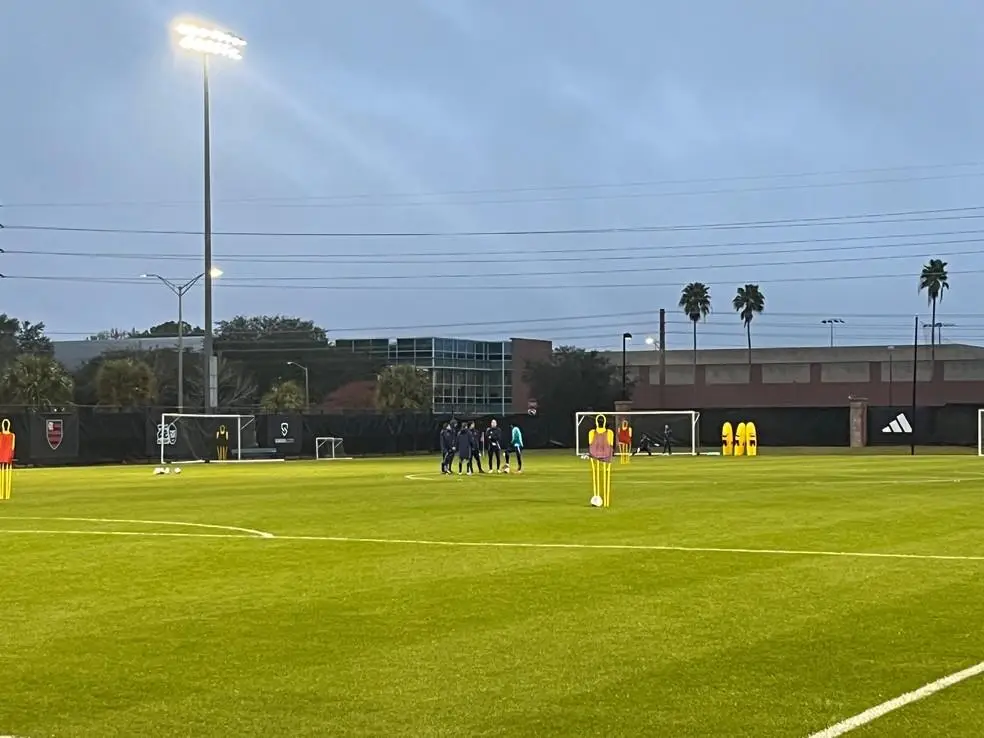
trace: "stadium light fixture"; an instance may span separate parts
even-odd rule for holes
[[[655,337],[651,336],[647,336],[645,340],[646,344],[653,347],[655,350],[659,350],[659,345],[658,341]]]
[[[203,358],[204,362],[204,413],[211,413],[217,397],[217,383],[213,374],[213,346],[214,340],[212,282],[214,276],[212,262],[211,170],[210,153],[210,104],[209,67],[208,60],[210,56],[238,61],[242,59],[247,42],[242,38],[216,26],[191,19],[179,19],[172,24],[172,30],[177,40],[177,45],[183,50],[201,55],[203,80],[204,144],[204,332]]]
[[[846,323],[843,319],[835,318],[828,318],[820,321],[822,325],[827,325],[829,328],[829,343],[830,347],[834,347],[835,343],[834,336],[835,325],[841,325]]]

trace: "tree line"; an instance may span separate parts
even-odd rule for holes
[[[318,406],[336,390],[352,383],[364,382],[372,388],[364,402],[368,409],[430,409],[430,381],[423,382],[418,369],[403,366],[387,367],[387,357],[338,349],[328,340],[327,332],[312,321],[286,316],[239,316],[217,324],[213,346],[218,359],[218,408],[226,410],[298,411]],[[0,404],[41,409],[62,409],[73,405],[127,408],[183,406],[190,413],[204,406],[204,360],[202,354],[186,348],[183,362],[184,388],[183,404],[178,399],[178,353],[175,348],[142,350],[130,347],[123,339],[177,336],[177,324],[171,321],[143,330],[110,330],[88,337],[89,341],[119,341],[119,348],[110,348],[71,371],[55,359],[53,343],[45,334],[45,326],[2,314],[0,318]],[[186,336],[203,335],[203,330],[186,324],[183,328]]]

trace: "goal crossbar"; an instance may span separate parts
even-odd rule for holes
[[[698,455],[700,446],[699,435],[699,424],[700,412],[693,410],[668,411],[664,410],[636,410],[623,412],[607,411],[577,411],[574,416],[575,434],[575,453],[579,456],[586,455],[588,446],[588,433],[596,427],[596,420],[599,415],[604,416],[606,427],[616,432],[625,420],[633,432],[633,444],[638,444],[644,434],[662,447],[665,440],[665,430],[668,425],[675,445],[683,452],[694,456]]]
[[[256,419],[254,415],[189,413],[162,413],[160,423],[157,430],[157,441],[160,451],[160,460],[162,465],[167,465],[166,450],[179,444],[179,436],[178,421],[184,419],[212,421],[217,427],[224,424],[229,435],[229,461],[242,461],[242,432],[245,427],[243,421],[248,425]],[[184,463],[203,462],[208,460],[202,457],[190,460],[185,460]]]
[[[352,457],[345,454],[342,437],[324,436],[315,437],[315,459],[319,461],[332,460],[351,460]]]

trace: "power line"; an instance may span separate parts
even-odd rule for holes
[[[539,249],[524,255],[517,255],[515,249],[483,250],[482,255],[525,256],[532,260],[552,263],[583,262],[589,253],[605,253],[605,261],[627,261],[700,258],[719,254],[678,254],[674,252],[713,249],[733,249],[737,247],[852,242],[863,242],[859,245],[785,249],[742,250],[743,256],[833,252],[948,245],[980,242],[981,238],[883,243],[869,244],[870,240],[896,238],[918,238],[954,235],[984,235],[984,228],[909,234],[878,234],[800,239],[689,244],[652,244],[644,246],[607,246],[576,249],[577,256],[570,256],[572,249]],[[376,255],[361,255],[362,259],[345,261],[344,257],[361,256],[354,253],[340,255],[342,260],[333,255],[290,254],[261,255],[233,254],[216,256],[223,262],[278,263],[353,265],[429,265],[436,259],[442,261],[457,252],[441,251],[403,253],[400,258],[391,258],[390,254],[377,255],[386,258],[367,261]],[[150,261],[201,261],[201,254],[146,254],[118,251],[74,251],[31,249],[0,249],[0,253],[11,255],[92,258]],[[502,258],[485,259],[468,259],[468,264],[502,264]],[[408,261],[409,257],[432,257],[425,261]]]
[[[443,291],[494,292],[522,290],[591,290],[616,289],[621,290],[681,287],[679,282],[659,283],[597,283],[567,284],[554,282],[542,284],[476,285],[443,282],[439,284],[419,284],[412,286],[386,285],[375,285],[390,291],[422,291],[433,292],[436,288]],[[216,280],[214,286],[224,289],[268,289],[362,291],[374,287],[374,285],[316,285],[292,283],[281,278],[249,278]],[[78,277],[43,275],[7,275],[1,277],[11,280],[40,281],[98,284],[147,285],[146,281],[138,278],[114,277]],[[890,279],[913,279],[913,273],[895,273],[891,274],[860,274],[774,278],[783,284]],[[968,275],[984,273],[984,269],[949,271],[950,275]],[[428,278],[419,277],[418,282]],[[770,281],[759,279],[764,283]]]
[[[364,203],[342,203],[338,201],[397,200],[408,198],[427,198],[524,193],[590,191],[609,189],[625,189],[739,182],[747,182],[916,171],[937,171],[945,169],[964,169],[984,166],[980,161],[954,164],[941,164],[835,170],[668,180],[647,180],[616,183],[605,183],[465,189],[432,192],[368,193],[304,196],[256,197],[214,200],[216,204],[271,205],[296,206],[300,203],[315,203],[314,207],[355,207]],[[628,197],[653,197],[733,193],[745,191],[767,191],[776,189],[848,186],[975,177],[984,176],[984,172],[956,172],[951,174],[927,175],[879,180],[869,180],[823,183],[806,183],[801,185],[660,193],[631,193]],[[153,200],[145,201],[59,202],[8,202],[4,206],[13,208],[164,207],[201,204],[200,200]],[[365,203],[370,206],[381,207],[413,205],[502,203],[507,202],[541,202],[550,200],[523,199],[518,200],[469,201],[453,203],[441,203],[428,199],[409,203],[391,202]],[[626,195],[602,195],[602,199],[625,197]]]
[[[833,225],[852,225],[946,221],[984,218],[984,206],[961,207],[831,216],[808,217],[774,220],[723,222],[717,223],[586,228],[477,231],[331,232],[281,231],[214,231],[213,236],[230,237],[324,238],[413,238],[522,237],[564,235],[612,235],[630,233],[676,232],[703,230],[730,230],[760,228],[810,227]],[[202,232],[178,229],[150,229],[60,226],[23,224],[3,224],[0,228],[13,231],[27,231],[131,235],[202,236]]]

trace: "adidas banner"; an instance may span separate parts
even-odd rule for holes
[[[908,408],[868,407],[867,445],[891,445],[908,446],[913,443],[925,443],[924,439],[932,437],[934,421],[934,417],[929,408],[917,408],[915,414]]]

